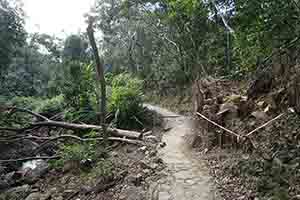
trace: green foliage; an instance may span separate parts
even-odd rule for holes
[[[60,153],[59,153],[62,158],[61,159],[66,162],[67,161],[84,162],[88,160],[93,161],[95,160],[97,156],[96,147],[96,143],[94,142],[89,142],[91,143],[75,144],[65,144],[60,147]]]
[[[269,55],[274,48],[278,48],[285,43],[292,40],[299,35],[300,28],[299,17],[299,8],[296,2],[290,1],[271,0],[249,1],[237,0],[239,1],[235,1],[236,11],[236,16],[234,17],[234,21],[237,25],[238,36],[236,42],[236,53],[243,67],[247,69],[255,64],[258,57],[265,57]]]
[[[53,115],[64,111],[65,105],[65,103],[63,95],[59,95],[59,96],[54,97],[50,99],[47,99],[40,101],[38,106],[37,106],[35,110],[40,113],[48,114]]]
[[[27,41],[22,47],[17,47],[18,52],[15,56],[10,63],[10,65],[6,67],[5,73],[3,77],[2,88],[0,88],[0,93],[9,97],[16,96],[46,96],[50,97],[52,96],[59,95],[59,93],[52,95],[48,94],[48,83],[52,80],[53,76],[52,76],[57,69],[58,61],[57,55],[44,53],[40,50],[45,46],[39,42],[38,38],[43,37],[38,34],[28,34]],[[48,42],[54,43],[54,41],[50,41]]]
[[[26,108],[33,111],[40,113],[43,113],[56,114],[63,111],[65,106],[64,103],[64,99],[62,95],[58,96],[57,96],[50,99],[45,99],[33,97],[15,97],[10,101],[5,103],[7,104],[18,107],[22,108]]]
[[[143,81],[135,77],[131,74],[127,73],[123,73],[114,77],[112,81],[112,88],[124,87],[131,88],[132,88],[138,92],[139,91],[140,93],[143,86]]]
[[[78,109],[88,106],[90,101],[92,97],[92,95],[95,95],[95,89],[93,86],[93,66],[90,64],[86,64],[75,61],[73,62],[68,62],[64,67],[64,71],[65,77],[62,89],[62,93],[63,93],[66,103],[68,106],[73,108]]]
[[[2,73],[8,66],[12,60],[13,57],[16,52],[18,46],[22,46],[25,42],[25,36],[26,36],[24,28],[24,14],[21,5],[17,1],[11,0],[0,0],[0,58],[1,56],[0,63],[0,76]]]
[[[75,122],[83,123],[81,122],[92,124],[97,124],[97,118],[98,120],[97,114],[92,107],[88,104],[86,106],[78,110],[77,110],[74,108],[70,108],[64,112],[64,119],[67,121],[76,123]]]
[[[32,111],[36,112],[41,113],[47,117],[50,117],[56,114],[60,113],[64,111],[65,107],[64,99],[62,95],[58,96],[57,96],[50,99],[46,99],[34,97],[14,97],[13,99],[9,100],[3,98],[3,104],[14,106],[22,108],[26,108]],[[16,127],[20,125],[21,124],[15,124],[16,121],[21,123],[25,125],[33,121],[34,117],[25,113],[19,113],[12,115],[8,115],[4,113],[1,113],[0,123],[4,126],[9,126]]]
[[[112,85],[113,77],[114,79],[114,74],[110,72],[106,72],[108,73],[105,73],[105,78],[106,84],[107,86],[111,86]]]
[[[7,103],[7,104],[18,107],[25,108],[32,110],[36,110],[36,109],[41,103],[42,99],[33,97],[29,97],[17,96],[15,97],[8,102]]]
[[[129,74],[121,74],[113,78],[112,85],[112,92],[109,103],[109,111],[115,114],[115,122],[117,127],[124,128],[136,128],[141,127],[141,123],[139,119],[143,113],[142,96],[142,86],[143,82],[137,78],[136,78]]]

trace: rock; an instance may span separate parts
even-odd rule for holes
[[[156,158],[152,161],[154,161],[154,163],[163,164],[163,160],[160,158]]]
[[[6,189],[10,187],[10,182],[9,184],[8,180],[4,179],[0,179],[0,190],[2,190]]]
[[[164,142],[162,142],[158,145],[162,148],[166,146],[166,143]]]
[[[159,141],[159,140],[156,136],[152,135],[148,136],[146,136],[144,140],[147,142],[154,143],[158,143]]]
[[[160,164],[155,163],[151,164],[151,169],[155,170],[156,169],[160,166],[158,165]]]
[[[143,179],[143,175],[140,173],[136,175],[129,175],[127,178],[128,183],[130,183],[136,186],[140,186]]]
[[[66,189],[68,190],[64,190],[63,195],[62,195],[64,199],[68,199],[75,191],[74,190],[70,190]]]
[[[151,166],[143,161],[142,160],[139,164],[142,169],[151,169]]]
[[[264,101],[260,101],[256,104],[261,108],[267,107],[266,106],[266,102]]]
[[[258,120],[264,121],[268,120],[268,116],[265,112],[259,111],[254,111],[256,112],[252,112],[251,115],[252,116],[256,118]]]
[[[10,185],[12,185],[16,183],[21,177],[22,179],[22,172],[16,171],[12,171],[14,172],[11,172],[7,174],[4,176],[4,180]],[[1,189],[1,185],[0,187]]]
[[[126,151],[127,153],[131,153],[136,151],[136,147],[133,145],[127,145],[126,147]]]
[[[63,168],[63,172],[66,173],[67,173],[73,170],[77,170],[80,169],[80,162],[78,161],[68,161],[64,164]]]
[[[56,200],[63,200],[63,198],[64,197],[60,196],[55,199]]]
[[[300,195],[297,195],[293,197],[292,200],[300,200]]]
[[[112,152],[111,155],[113,157],[117,157],[118,156],[118,152]]]
[[[149,175],[151,172],[152,171],[148,169],[144,169],[143,172],[145,175]]]
[[[47,162],[46,162],[43,161],[38,164],[37,165],[34,169],[30,169],[26,168],[26,172],[24,173],[24,177],[22,178],[25,183],[32,184],[36,182],[40,178],[44,176],[49,170],[49,166]]]
[[[149,157],[153,157],[157,155],[157,151],[155,150],[153,150],[149,152]]]
[[[1,197],[5,200],[21,200],[26,198],[30,192],[30,186],[28,185],[24,185],[22,186],[17,187],[13,188],[12,188],[6,191]]]
[[[243,99],[248,99],[246,98],[248,97],[239,95],[233,94],[231,95],[226,97],[225,100],[226,102],[230,103],[231,102],[235,104],[239,104],[239,102]]]
[[[216,104],[212,105],[204,105],[203,107],[203,111],[204,115],[205,113],[209,113],[213,114],[217,113],[218,109],[218,105]]]
[[[204,102],[205,105],[212,105],[214,102],[214,100],[210,98],[209,99],[205,99]]]
[[[241,195],[238,199],[238,200],[242,200],[246,199],[246,196],[244,194],[242,197]]]
[[[217,115],[221,115],[225,114],[225,113],[230,115],[229,118],[236,118],[238,115],[238,107],[232,103],[225,103],[221,105],[218,113],[217,114]]]
[[[42,195],[40,200],[50,200],[52,195],[52,193],[53,192],[49,191],[48,192]]]
[[[130,186],[128,187],[124,187],[121,192],[120,197],[119,199],[122,200],[143,200],[145,199],[145,195],[142,191],[144,190],[142,188],[134,186]]]
[[[166,127],[162,130],[165,132],[171,131],[170,130],[174,127]]]
[[[139,148],[140,151],[144,152],[148,149],[147,148],[146,146],[141,146],[143,147]]]
[[[32,193],[28,196],[27,197],[25,200],[41,200],[42,199],[42,195],[40,193],[36,192],[37,193]]]

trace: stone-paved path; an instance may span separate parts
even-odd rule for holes
[[[211,178],[209,175],[207,170],[202,162],[194,157],[192,151],[188,146],[185,137],[190,134],[193,134],[193,121],[187,117],[181,116],[162,108],[156,106],[146,105],[149,109],[154,110],[165,117],[166,121],[166,125],[170,130],[165,133],[162,140],[166,143],[166,147],[159,149],[159,154],[167,166],[166,175],[157,182],[152,185],[149,192],[149,199],[154,200],[214,200],[216,199],[211,182]],[[169,116],[177,116],[179,117],[166,117]]]

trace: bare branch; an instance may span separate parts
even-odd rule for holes
[[[218,13],[220,13],[220,16],[222,20],[224,25],[229,32],[235,37],[235,32],[228,24],[222,12],[218,6],[217,5],[215,1],[213,0],[211,0],[211,1]]]
[[[59,135],[61,136],[51,137],[47,137],[29,136],[24,136],[15,138],[7,139],[1,139],[0,137],[0,142],[10,143],[11,142],[15,142],[23,140],[47,140],[47,142],[45,143],[49,143],[49,142],[67,138],[69,138],[77,140],[81,142],[85,142],[103,140],[103,138],[102,137],[92,138],[82,138],[78,136],[72,135]],[[117,137],[109,137],[108,140],[112,141],[116,141],[123,142],[131,144],[141,145],[145,144],[143,142],[139,140],[135,140]],[[46,145],[45,144],[41,144],[44,145]]]
[[[2,109],[5,110],[10,110],[9,112],[12,114],[18,112],[28,113],[29,114],[34,116],[39,119],[47,121],[48,121],[50,120],[46,117],[37,113],[24,108],[15,107],[7,106],[5,107],[1,107],[1,111]]]

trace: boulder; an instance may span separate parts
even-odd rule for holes
[[[38,163],[34,169],[30,169],[30,168],[23,169],[25,172],[23,178],[22,178],[25,183],[32,184],[36,182],[40,178],[44,176],[49,170],[49,166],[47,162],[43,161],[42,161]]]
[[[256,120],[259,120],[264,122],[268,120],[268,116],[265,112],[259,111],[255,111],[251,113],[251,116],[255,117]]]

